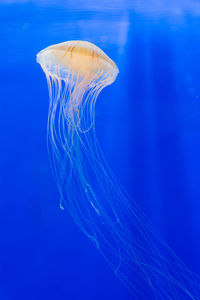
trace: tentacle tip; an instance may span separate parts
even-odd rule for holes
[[[61,202],[59,206],[61,210],[64,210],[64,207]]]

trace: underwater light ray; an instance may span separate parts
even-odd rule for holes
[[[103,155],[95,134],[95,106],[97,98],[102,89],[114,82],[119,72],[116,65],[100,48],[88,42],[78,41],[70,41],[48,47],[37,54],[37,59],[46,75],[47,79],[50,100],[48,116],[47,133],[48,150],[51,164],[60,195],[60,207],[68,210],[77,225],[94,244],[106,260],[115,273],[138,299],[149,299],[150,295],[155,299],[191,299],[196,300],[200,294],[199,278],[190,272],[165,243],[137,205],[128,195],[113,174]],[[144,288],[139,287],[138,282],[142,282]]]

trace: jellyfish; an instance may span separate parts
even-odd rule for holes
[[[41,66],[46,76],[49,90],[49,104],[47,134],[48,151],[53,172],[60,196],[60,207],[67,210],[83,233],[89,238],[108,263],[114,272],[137,299],[200,299],[199,279],[182,262],[162,239],[157,231],[135,202],[129,196],[120,184],[110,168],[102,152],[95,133],[95,104],[99,94],[104,88],[114,82],[119,72],[118,67],[98,46],[86,41],[68,41],[47,47],[37,54],[37,61]]]

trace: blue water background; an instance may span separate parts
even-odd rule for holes
[[[45,77],[40,67],[35,60],[37,52],[49,45],[69,40],[79,39],[93,42],[105,51],[118,65],[120,72],[116,82],[101,93],[96,105],[96,121],[97,135],[105,155],[111,167],[125,188],[159,230],[170,246],[192,271],[200,275],[200,91],[200,5],[198,1],[128,1],[18,1],[0,1],[0,173],[0,300],[67,300],[93,300],[103,299],[128,300],[135,299],[113,273],[93,245],[76,226],[67,213],[59,209],[59,194],[51,172],[46,145],[46,126],[48,106],[48,91]]]

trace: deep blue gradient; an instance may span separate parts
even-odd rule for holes
[[[92,244],[75,225],[70,216],[59,208],[59,194],[50,167],[46,146],[46,126],[48,106],[48,91],[45,77],[40,67],[35,60],[37,52],[50,45],[68,40],[78,39],[91,41],[104,50],[117,63],[120,73],[116,82],[101,93],[96,105],[96,121],[97,135],[105,155],[111,167],[127,191],[143,210],[170,246],[191,270],[200,275],[200,92],[200,8],[195,1],[166,1],[151,1],[143,6],[133,2],[89,1],[81,5],[81,1],[58,1],[54,3],[39,1],[0,1],[0,131],[0,300],[69,300],[93,300],[103,299],[128,300],[135,299],[113,273],[104,260]]]

